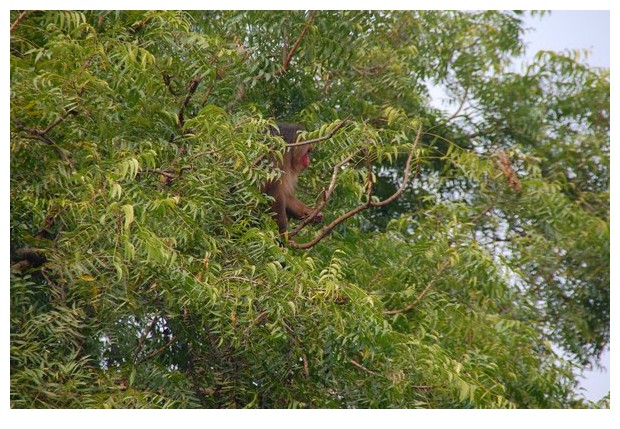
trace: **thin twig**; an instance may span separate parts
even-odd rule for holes
[[[201,107],[204,107],[206,104],[213,90],[215,85],[213,84],[209,85],[209,86],[205,95],[202,102],[201,103]]]
[[[158,349],[141,359],[135,364],[138,365],[156,356],[164,351],[171,345],[176,341],[176,337],[172,337],[165,345]]]
[[[496,204],[496,198],[493,202],[488,205],[477,215],[473,218],[472,217],[471,223],[475,224],[479,222],[481,218],[494,208],[495,202]]]
[[[333,136],[339,129],[343,127],[350,117],[350,116],[343,120],[337,125],[326,135],[315,139],[294,143],[287,143],[286,147],[288,148],[318,143],[329,139],[333,137]],[[253,162],[252,167],[255,168],[265,159],[266,155],[264,154],[260,156]]]
[[[435,388],[435,386],[429,385],[411,385],[411,388],[418,390],[427,390],[425,391],[431,390]]]
[[[387,205],[400,196],[407,186],[410,174],[411,164],[415,150],[417,147],[421,138],[422,128],[420,127],[417,134],[414,142],[413,147],[407,159],[403,179],[401,185],[393,195],[382,201],[376,202],[371,202],[369,206],[375,207],[379,207]]]
[[[169,91],[173,96],[177,96],[181,94],[172,88],[172,80],[171,76],[164,72],[162,72],[162,77],[166,86]]]
[[[78,114],[77,110],[73,109],[70,109],[62,114],[61,116],[54,121],[45,129],[40,133],[45,134],[46,134],[63,121],[70,115],[76,115]]]
[[[438,127],[446,124],[456,118],[459,114],[463,108],[468,97],[468,91],[465,87],[465,91],[461,99],[460,104],[456,111],[449,117],[441,122],[428,129],[427,132]]]
[[[327,134],[324,136],[309,140],[293,143],[289,143],[286,147],[295,147],[312,144],[319,143],[326,140],[332,138],[335,133],[344,126],[347,121],[349,120],[350,116],[343,120],[337,125]]]
[[[51,280],[49,276],[47,275],[45,267],[42,268],[40,272],[41,274],[47,282],[51,287],[53,292],[55,292],[55,294],[53,294],[55,299],[62,301],[60,302],[65,302],[66,300],[66,292],[64,288]]]
[[[279,77],[283,75],[289,69],[290,63],[298,48],[302,40],[314,19],[316,11],[311,12],[305,25],[300,34],[291,48],[279,69],[274,74],[274,76]],[[235,103],[239,102],[245,95],[246,91],[246,83],[241,83],[238,87],[234,99],[228,103],[225,110],[229,111]],[[257,81],[264,79],[266,75],[260,75],[258,76],[254,76],[252,80]]]
[[[52,140],[45,136],[50,132],[50,131],[66,119],[70,115],[76,115],[78,111],[71,109],[66,111],[56,119],[49,125],[43,130],[26,127],[20,120],[14,119],[14,123],[21,129],[30,133],[34,137],[38,138],[42,141],[48,144],[53,144]],[[41,137],[45,137],[47,139],[41,139]]]
[[[380,374],[369,369],[359,363],[353,359],[348,360],[356,367],[368,373],[373,375],[380,376]]]
[[[159,316],[155,316],[152,321],[148,328],[142,333],[135,351],[133,360],[135,364],[137,362],[138,356],[142,350],[145,343],[147,337],[155,328],[155,327],[159,320]]]
[[[47,135],[50,131],[62,122],[70,115],[77,115],[77,110],[71,109],[62,114],[43,130],[27,127],[19,119],[12,119],[19,129],[28,133],[27,138],[38,140],[54,148],[58,153],[62,160],[68,164],[73,169],[73,163],[66,155],[64,151]]]
[[[370,158],[370,154],[368,148],[364,148],[365,156],[365,160],[367,172],[367,188],[366,192],[367,196],[367,204],[371,204],[372,199],[371,198],[374,185],[373,180],[372,167],[372,163]]]
[[[348,360],[356,367],[368,373],[369,374],[377,376],[384,377],[382,374],[378,373],[367,368],[359,363],[353,359]],[[434,386],[428,385],[411,385],[410,387],[417,390],[431,390],[435,387]]]
[[[303,365],[304,370],[303,373],[306,379],[310,377],[310,374],[308,360],[305,354],[302,355]]]
[[[425,288],[412,303],[405,307],[401,309],[393,310],[387,310],[383,311],[383,314],[388,315],[398,314],[406,312],[414,308],[425,296],[434,285],[438,281],[439,277],[443,272],[450,264],[450,260],[445,260],[440,266],[436,274],[433,278],[427,285]]]

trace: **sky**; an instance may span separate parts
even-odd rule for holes
[[[540,50],[546,50],[563,51],[567,49],[586,49],[591,50],[591,55],[585,60],[590,66],[610,68],[610,11],[594,11],[588,10],[574,11],[558,10],[542,17],[527,17],[526,26],[531,28],[525,35],[527,47],[527,56],[531,57]]]

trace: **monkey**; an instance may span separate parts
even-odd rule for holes
[[[15,249],[11,246],[11,270],[21,272],[29,268],[36,268],[44,264],[47,260],[46,258],[39,250],[27,247]]]
[[[284,154],[282,162],[274,162],[274,167],[283,170],[282,177],[269,182],[263,187],[263,192],[273,197],[274,201],[271,206],[271,212],[277,224],[280,234],[284,234],[288,228],[288,217],[302,219],[310,216],[313,210],[298,199],[295,195],[295,191],[299,175],[309,166],[310,161],[309,154],[313,148],[311,144],[287,148]],[[278,123],[279,133],[276,129],[272,129],[272,134],[281,136],[287,144],[295,143],[299,132],[304,129],[298,124]],[[313,222],[321,222],[324,215],[320,212],[313,218]]]

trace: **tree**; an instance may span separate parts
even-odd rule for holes
[[[521,13],[440,11],[344,12],[12,11],[11,16],[11,407],[432,407],[591,407],[577,392],[574,370],[589,364],[609,343],[609,71],[580,64],[577,53],[542,52],[523,74],[506,72],[506,66],[523,51]],[[324,204],[325,222],[333,228],[307,226],[294,236],[279,237],[259,185],[276,174],[263,159],[285,149],[282,140],[267,133],[277,119],[304,123],[303,140],[319,139],[311,166],[301,182],[302,199]],[[443,85],[454,100],[454,114],[447,114],[430,106],[429,85]]]

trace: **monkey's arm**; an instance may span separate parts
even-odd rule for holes
[[[312,214],[313,209],[307,206],[297,198],[294,196],[288,196],[286,203],[286,208],[287,212],[290,216],[298,219],[302,219]],[[323,213],[319,213],[315,216],[314,220],[320,222],[323,218]]]

